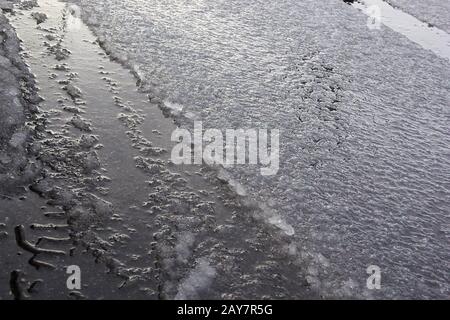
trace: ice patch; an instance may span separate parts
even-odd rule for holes
[[[92,171],[97,169],[100,168],[100,161],[98,155],[95,151],[91,151],[85,155],[82,161],[82,165],[83,169],[87,172],[92,172]]]
[[[295,232],[294,228],[283,219],[275,210],[268,207],[264,204],[262,204],[259,206],[263,213],[263,216],[268,223],[278,228],[284,233],[289,236],[294,236]]]
[[[97,144],[99,140],[97,136],[91,135],[84,135],[84,134],[80,137],[79,142],[79,144],[81,148],[88,149],[92,148],[96,144]]]
[[[13,134],[9,142],[10,146],[11,146],[14,148],[18,148],[22,146],[25,142],[27,138],[27,135],[23,132],[17,132]]]
[[[175,248],[176,254],[177,252],[177,257],[180,262],[186,262],[189,257],[191,256],[192,252],[192,247],[194,243],[195,239],[195,235],[190,232],[185,232],[181,234],[180,234],[178,238],[178,242]]]
[[[167,112],[172,116],[179,116],[182,114],[183,110],[183,106],[179,104],[171,102],[167,100],[164,100],[162,104],[160,104],[160,107],[163,112]]]
[[[206,258],[199,258],[196,266],[184,281],[179,285],[178,292],[175,297],[175,301],[176,300],[198,299],[200,292],[206,290],[211,284],[216,275],[216,270],[211,266]]]
[[[71,124],[76,128],[82,131],[90,132],[92,130],[91,128],[91,124],[86,120],[83,118],[77,115],[76,115],[72,117],[72,119],[68,122]]]
[[[261,216],[265,221],[281,230],[284,233],[289,236],[296,234],[294,228],[283,219],[275,210],[271,209],[265,204],[260,204],[259,207],[262,211]],[[248,194],[244,186],[237,181],[231,178],[230,174],[223,168],[218,171],[217,178],[221,181],[228,184],[231,189],[237,194],[242,197],[246,197]]]
[[[269,218],[268,222],[273,225],[277,227],[283,231],[286,235],[291,236],[295,234],[295,231],[292,226],[285,222],[285,220],[280,217],[281,216],[276,215]]]
[[[218,173],[217,178],[221,181],[227,183],[234,192],[240,196],[244,197],[248,194],[247,193],[243,185],[242,185],[238,182],[230,177],[229,173],[223,169],[220,169]]]
[[[74,100],[82,97],[82,93],[80,89],[71,84],[69,84],[63,89],[65,89],[70,97]]]

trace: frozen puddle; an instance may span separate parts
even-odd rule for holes
[[[34,121],[36,153],[45,166],[45,176],[30,189],[39,196],[34,202],[25,202],[29,211],[45,202],[59,213],[59,218],[67,221],[73,246],[67,246],[76,261],[58,260],[55,264],[80,264],[84,273],[96,276],[75,295],[90,298],[140,298],[169,299],[177,297],[192,298],[297,298],[314,296],[303,276],[301,261],[293,259],[289,236],[275,227],[283,222],[266,225],[259,220],[270,221],[275,218],[262,213],[258,205],[236,194],[231,183],[218,179],[216,170],[208,167],[187,167],[171,165],[169,160],[172,143],[169,138],[175,127],[173,121],[165,117],[157,105],[149,102],[147,95],[138,91],[132,74],[105,54],[94,36],[78,17],[78,7],[51,0],[41,0],[37,8],[17,11],[10,19],[23,43],[24,57],[35,75],[42,98],[41,113]],[[60,297],[65,294],[64,285],[52,290],[50,281],[50,288],[44,297]],[[34,221],[22,221],[17,217],[12,224],[27,226]],[[88,253],[81,262],[73,252]],[[98,264],[85,262],[87,256]],[[44,281],[52,276],[40,274]],[[29,233],[31,239],[36,235]]]
[[[412,16],[398,9],[393,7],[383,0],[360,0],[358,1],[346,1],[369,16],[375,18],[379,15],[379,20],[382,24],[399,33],[405,36],[412,41],[418,44],[422,47],[435,53],[438,56],[450,60],[450,35],[447,33],[437,28],[419,20]]]

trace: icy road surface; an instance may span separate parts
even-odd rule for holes
[[[179,104],[212,128],[270,127],[282,129],[280,171],[275,177],[262,178],[253,168],[239,167],[230,170],[254,198],[266,204],[269,211],[277,212],[294,229],[299,258],[308,265],[308,281],[325,295],[366,295],[366,267],[375,263],[383,272],[383,288],[378,294],[384,297],[449,297],[449,280],[450,136],[449,132],[450,112],[448,104],[450,100],[449,62],[422,48],[405,37],[384,26],[379,30],[368,30],[366,16],[340,0],[304,1],[284,0],[275,2],[238,0],[224,1],[105,1],[77,0],[83,11],[83,16],[113,53],[137,69],[143,80],[143,87],[155,100]]]
[[[43,290],[28,293],[32,297],[56,297],[67,293],[64,287],[51,286],[64,280],[64,265],[80,264],[90,280],[80,292],[70,293],[70,297],[109,298],[302,298],[326,297],[381,298],[449,298],[450,182],[450,62],[383,25],[380,30],[367,29],[367,15],[341,1],[283,0],[272,2],[259,0],[199,1],[167,0],[74,0],[81,9],[51,0],[40,0],[40,6],[10,17],[25,48],[24,59],[29,63],[45,101],[41,104],[42,113],[33,120],[35,154],[45,171],[26,199],[6,198],[0,201],[9,235],[1,240],[10,270],[22,269],[29,286],[41,278]],[[158,110],[175,106],[182,111],[172,115],[180,126],[190,128],[193,119],[202,120],[206,128],[265,128],[281,130],[280,170],[276,176],[261,177],[259,167],[239,166],[220,171],[204,166],[180,167],[170,165],[170,135],[175,125]],[[67,254],[47,257],[42,253],[40,268],[28,264],[29,253],[18,254],[13,234],[24,224],[25,235],[41,246],[61,250]],[[367,266],[378,265],[382,273],[381,290],[366,289]],[[76,17],[79,13],[98,37],[98,41]],[[45,13],[49,19],[36,26],[37,13]],[[123,66],[128,67],[139,80],[137,92],[133,77]],[[35,215],[19,215],[23,210]]]
[[[223,176],[219,181],[216,169],[205,167],[181,167],[170,165],[171,133],[176,127],[146,95],[137,91],[136,80],[130,71],[107,57],[90,31],[76,16],[73,8],[59,1],[39,1],[40,7],[29,10],[19,10],[10,18],[23,44],[22,56],[35,75],[39,93],[44,100],[39,104],[39,112],[29,115],[25,127],[30,134],[29,152],[33,163],[41,169],[30,182],[20,182],[19,194],[10,188],[6,188],[10,195],[0,197],[2,239],[0,243],[1,261],[0,298],[60,299],[64,298],[117,299],[274,298],[311,298],[319,295],[306,281],[304,268],[292,258],[292,241],[275,227],[262,223],[264,212],[253,202],[236,194],[233,188],[236,184]],[[79,291],[66,288],[66,267],[76,265],[81,268],[83,285]],[[10,138],[11,146],[18,139]]]

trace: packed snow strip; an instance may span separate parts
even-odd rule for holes
[[[413,16],[389,5],[389,3],[383,0],[361,0],[353,3],[353,6],[361,10],[376,22],[380,23],[405,36],[412,41],[420,45],[425,49],[430,50],[440,57],[450,60],[450,34],[434,26],[430,26],[430,24],[419,20]]]
[[[175,296],[175,300],[191,300],[199,298],[199,293],[203,290],[207,289],[210,285],[216,275],[216,271],[209,263],[206,258],[200,258],[197,262],[196,266],[190,273],[181,283],[179,286],[177,295]]]
[[[27,146],[29,142],[30,134],[30,128],[24,124],[29,114],[37,112],[36,106],[40,99],[35,90],[33,77],[19,55],[20,50],[19,41],[15,33],[4,14],[0,13],[0,193],[14,193],[19,191],[18,187],[32,180],[39,171],[38,165],[34,160],[27,157]]]
[[[450,1],[434,0],[429,0],[425,1],[417,0],[384,0],[390,4],[394,7],[399,9],[427,23],[431,26],[435,26],[440,29],[450,34]]]

